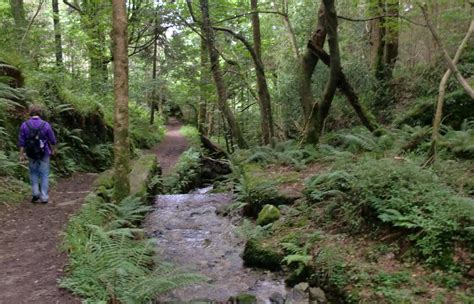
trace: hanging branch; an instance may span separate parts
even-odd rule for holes
[[[69,2],[70,1],[64,0],[63,1],[64,5],[65,4],[74,10],[81,14],[82,14],[82,10],[75,2],[74,4]]]
[[[437,32],[432,23],[430,16],[429,16],[426,4],[420,4],[420,7],[423,13],[425,20],[430,31],[434,39],[442,53],[445,62],[448,68],[449,68],[463,88],[470,96],[474,100],[474,90],[470,86],[468,82],[463,77],[453,61],[452,61]],[[472,22],[471,25],[472,27]]]

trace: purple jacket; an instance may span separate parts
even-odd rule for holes
[[[45,121],[38,117],[31,117],[27,122],[35,129],[40,127],[43,123],[45,123],[40,133],[40,137],[47,142],[46,147],[46,152],[49,157],[52,154],[51,145],[56,145],[57,141],[56,140],[55,135],[49,123]],[[20,128],[19,139],[18,144],[20,147],[24,147],[28,136],[29,130],[28,126],[27,126],[26,122],[23,122]]]

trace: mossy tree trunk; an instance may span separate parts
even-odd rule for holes
[[[125,0],[112,0],[112,33],[113,45],[114,67],[114,94],[115,102],[114,125],[114,198],[117,202],[129,195],[130,191],[129,173],[130,169],[129,161],[130,157],[129,132],[128,130],[129,122],[128,95],[128,49],[127,18]]]
[[[198,129],[201,134],[204,135],[207,133],[206,119],[207,117],[207,86],[209,82],[209,70],[208,61],[209,63],[208,55],[208,51],[205,39],[201,37],[200,42],[200,59],[201,63],[200,78],[200,92],[198,114]]]
[[[340,60],[339,46],[337,28],[338,25],[337,16],[334,4],[334,0],[324,0],[325,11],[324,24],[327,33],[330,52],[330,74],[320,103],[314,105],[309,118],[309,123],[304,134],[305,142],[312,144],[317,144],[323,131],[324,125],[330,109],[342,71]]]
[[[307,47],[300,60],[299,85],[299,97],[304,117],[305,124],[309,124],[308,120],[310,116],[312,107],[316,101],[313,97],[312,88],[312,76],[317,65],[319,58]],[[324,4],[321,2],[318,12],[318,19],[317,24],[311,39],[311,40],[307,43],[323,49],[327,34],[322,22],[325,14]]]
[[[214,30],[211,25],[209,14],[209,5],[208,0],[200,0],[200,6],[202,14],[202,27],[204,36],[206,40],[210,61],[212,74],[216,87],[218,98],[218,105],[220,110],[223,114],[228,123],[231,134],[237,141],[237,145],[241,148],[247,148],[248,146],[245,140],[238,124],[231,109],[230,108],[227,102],[227,92],[222,75],[219,62],[219,55],[215,45],[215,35]]]
[[[58,0],[52,0],[53,18],[54,33],[55,43],[55,50],[56,64],[59,68],[63,66],[63,54],[62,43],[61,30],[60,19],[59,12],[60,14]]]
[[[255,12],[251,16],[254,49],[255,55],[254,61],[256,61],[256,71],[258,94],[258,99],[260,107],[261,125],[263,141],[265,145],[271,144],[274,136],[274,132],[273,119],[271,105],[271,98],[269,92],[262,59],[261,42],[260,21],[258,12],[258,0],[251,0],[251,10]]]

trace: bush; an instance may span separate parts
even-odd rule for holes
[[[370,227],[376,228],[385,225],[398,230],[405,231],[408,239],[413,242],[415,251],[426,263],[446,266],[451,265],[455,242],[460,242],[473,249],[474,239],[474,200],[460,196],[453,190],[441,182],[437,176],[432,171],[422,169],[418,166],[408,162],[402,162],[389,159],[383,159],[377,160],[364,158],[354,164],[348,164],[340,165],[337,171],[314,176],[307,184],[306,193],[309,199],[314,202],[324,201],[327,205],[326,212],[340,219],[345,226],[352,232],[361,232]]]

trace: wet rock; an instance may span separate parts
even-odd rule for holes
[[[306,303],[305,304],[309,303],[309,294],[305,291],[307,290],[309,286],[305,283],[301,283],[297,285],[296,285],[294,289],[292,289],[290,293],[288,295],[285,303],[300,304]],[[305,285],[300,285],[303,284]]]
[[[263,208],[258,215],[257,221],[257,225],[263,226],[274,222],[280,218],[280,212],[278,208],[272,205],[268,204],[264,206],[263,207]]]
[[[228,302],[230,303],[243,304],[250,304],[257,303],[257,299],[255,295],[245,294],[241,294],[234,297],[229,298]]]
[[[320,288],[318,288],[312,287],[314,288],[310,288],[309,291],[310,300],[314,301],[319,304],[323,304],[328,303],[327,300],[325,292]]]
[[[294,289],[302,291],[302,292],[306,292],[308,290],[309,286],[309,284],[305,282],[304,282],[297,284],[294,288]]]
[[[250,239],[246,243],[242,258],[243,258],[245,266],[252,267],[261,268],[271,270],[281,270],[281,264],[282,256],[277,252],[273,249],[266,246],[260,241],[254,239]]]
[[[280,293],[276,292],[272,294],[269,299],[271,304],[284,304],[285,302],[285,298]]]

